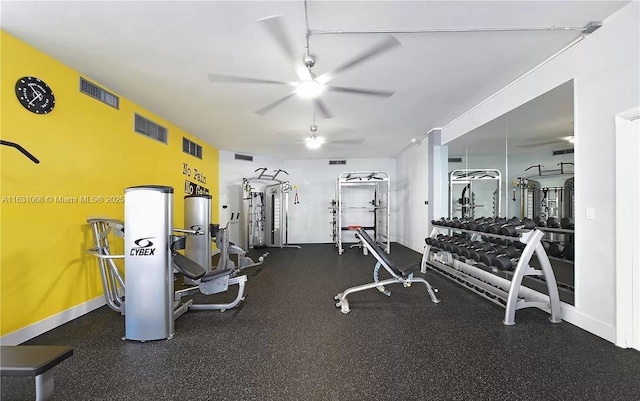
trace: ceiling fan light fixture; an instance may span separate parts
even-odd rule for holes
[[[309,98],[314,98],[320,95],[324,90],[324,86],[315,80],[303,80],[297,85],[296,92],[300,97]]]
[[[312,149],[319,149],[324,142],[324,139],[320,137],[315,136],[311,136],[313,137],[309,137],[306,141],[306,144],[307,148]]]
[[[562,138],[564,139],[570,143],[574,144],[575,140],[574,136],[569,136]]]

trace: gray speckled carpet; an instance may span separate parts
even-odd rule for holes
[[[29,341],[31,345],[73,345],[75,355],[55,368],[55,400],[636,400],[640,399],[640,352],[622,349],[566,322],[555,324],[548,322],[546,313],[536,310],[518,310],[515,327],[502,325],[504,310],[433,272],[426,275],[443,302],[432,304],[423,286],[390,286],[391,298],[372,290],[349,296],[352,312],[346,316],[334,307],[333,296],[346,288],[371,281],[375,259],[354,249],[339,257],[333,245],[319,244],[296,249],[272,249],[264,265],[248,269],[247,298],[240,308],[222,312],[190,311],[176,321],[174,339],[142,343],[123,341],[124,318],[106,306]],[[33,378],[2,377],[1,395],[2,401],[35,399]],[[421,255],[394,243],[390,257],[397,265],[419,261]],[[232,299],[235,294],[222,294],[210,297],[212,303]]]

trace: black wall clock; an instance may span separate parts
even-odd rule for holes
[[[26,76],[19,79],[16,83],[15,87],[17,97],[23,107],[32,112],[38,114],[46,114],[51,112],[55,106],[55,97],[50,87],[43,81],[35,77]]]

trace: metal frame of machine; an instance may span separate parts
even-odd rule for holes
[[[289,174],[280,168],[270,175],[266,174],[267,168],[259,168],[254,171],[259,173],[256,177],[243,178],[242,186],[243,212],[240,216],[241,235],[242,247],[247,250],[254,248],[270,247],[289,248],[301,248],[297,245],[289,245],[288,240],[288,195],[292,188],[288,181],[283,181],[277,178],[280,173]],[[263,184],[258,188],[258,183]]]
[[[350,226],[343,226],[344,215],[349,210],[364,210],[374,212],[373,226],[363,224],[359,224],[363,229],[374,230],[374,239],[377,244],[381,246],[386,253],[390,254],[390,210],[389,206],[390,198],[390,180],[389,173],[385,171],[355,171],[353,172],[344,172],[340,174],[336,182],[336,197],[329,208],[333,216],[332,224],[333,232],[333,239],[340,255],[344,252],[343,245],[343,231],[348,231]],[[343,200],[343,191],[357,186],[373,186],[375,192],[373,202],[364,206],[345,206]],[[349,225],[358,224],[358,222],[350,222]],[[357,242],[354,246],[360,246],[361,242]]]
[[[449,216],[454,217],[456,211],[460,211],[462,218],[475,218],[475,209],[485,205],[476,205],[473,196],[473,183],[480,181],[497,181],[497,187],[493,197],[493,217],[500,217],[501,213],[501,199],[502,177],[500,171],[496,169],[455,169],[449,175]],[[456,205],[456,201],[454,198],[454,194],[457,188],[462,185],[466,187],[469,192],[468,198],[462,195],[460,204]]]

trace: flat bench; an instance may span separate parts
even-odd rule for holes
[[[73,355],[73,348],[68,346],[0,346],[0,376],[35,376],[36,394],[36,401],[45,401],[50,399],[53,393],[54,383],[53,368],[61,362]]]

